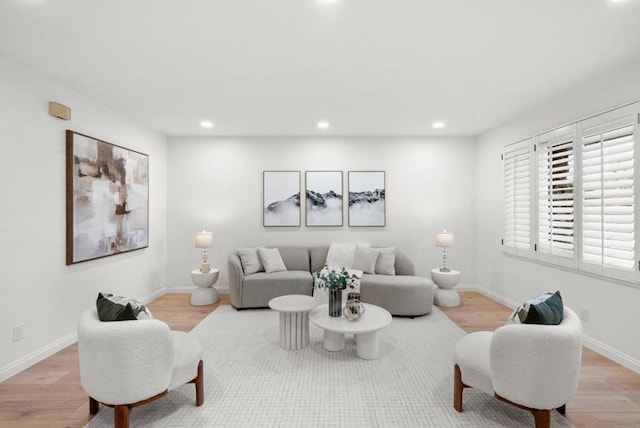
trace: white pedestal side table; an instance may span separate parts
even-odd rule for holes
[[[279,320],[280,334],[279,345],[286,350],[296,350],[305,348],[309,343],[309,312],[316,306],[316,302],[313,297],[304,295],[286,295],[271,299],[268,304],[271,309],[280,312]]]
[[[208,305],[219,302],[218,292],[213,286],[218,279],[219,273],[219,269],[212,269],[208,272],[202,272],[198,269],[191,271],[191,277],[192,281],[198,288],[192,292],[190,301],[192,305],[200,306],[203,305]]]
[[[433,281],[438,287],[435,291],[434,303],[438,306],[447,307],[456,307],[460,306],[460,297],[457,291],[453,289],[457,284],[460,276],[460,272],[455,270],[451,270],[447,272],[440,271],[439,268],[431,269],[431,276]]]

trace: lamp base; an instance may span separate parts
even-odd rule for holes
[[[444,267],[442,267],[438,270],[441,272],[451,272],[451,269]]]
[[[210,271],[210,264],[207,262],[203,262],[200,267],[200,272],[205,273],[211,272]]]

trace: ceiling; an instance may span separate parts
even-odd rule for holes
[[[0,54],[30,67],[166,135],[478,135],[595,76],[640,58],[640,0],[441,0],[247,0],[1,0],[0,5]],[[206,131],[198,125],[205,118],[216,124]],[[328,129],[318,129],[315,124],[323,119],[331,123]],[[434,121],[446,122],[443,129],[432,129]]]

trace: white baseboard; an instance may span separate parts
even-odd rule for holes
[[[0,369],[0,383],[41,361],[47,358],[69,346],[77,342],[77,332],[73,332],[54,342]],[[163,287],[141,301],[146,304],[167,293],[167,289]]]
[[[2,382],[52,355],[77,342],[77,333],[74,332],[38,350],[11,364],[0,369],[0,382]],[[637,360],[588,336],[583,335],[583,344],[588,348],[635,372],[640,374],[640,361]],[[516,308],[519,304],[496,293],[490,290],[480,286],[468,285],[461,285],[456,288],[462,291],[476,291],[510,308]],[[183,293],[192,291],[197,287],[193,286],[186,286],[182,287],[171,287],[160,289],[144,300],[147,303],[167,293]],[[218,291],[223,291],[220,287]]]
[[[190,293],[196,289],[198,287],[194,286],[170,286],[164,290],[164,293]],[[218,292],[224,293],[228,293],[230,291],[229,290],[228,286],[221,286],[215,285],[215,289],[216,288]]]
[[[190,293],[196,289],[198,287],[194,286],[171,286],[165,289],[165,293]]]
[[[521,304],[515,301],[505,298],[505,297],[494,292],[488,289],[481,286],[476,286],[474,290],[479,292],[485,296],[490,298],[512,309],[516,308]]]
[[[593,351],[615,362],[636,373],[640,374],[640,361],[613,348],[595,339],[583,334],[582,339],[583,345]],[[477,286],[475,290],[488,297],[503,304],[508,307],[514,309],[520,305],[520,303],[515,302],[481,286]]]
[[[77,333],[74,332],[58,340],[53,343],[30,354],[11,364],[0,369],[0,383],[41,361],[77,342]]]
[[[168,292],[168,289],[165,287],[158,290],[142,300],[143,303],[146,304],[160,297]]]
[[[593,351],[619,364],[636,373],[640,374],[640,361],[629,356],[596,340],[585,335],[583,335],[583,345]]]

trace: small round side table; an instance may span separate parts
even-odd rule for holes
[[[297,350],[305,348],[309,343],[309,312],[316,306],[316,302],[313,297],[305,295],[284,295],[272,299],[267,303],[271,309],[279,312],[280,339],[279,340],[280,347],[286,350]]]
[[[219,273],[219,269],[212,269],[208,272],[202,272],[198,269],[191,271],[191,277],[192,281],[198,288],[192,292],[190,301],[192,305],[200,306],[203,305],[208,305],[219,302],[218,292],[213,286],[218,279]]]
[[[431,270],[431,276],[433,281],[438,287],[435,291],[434,302],[437,306],[448,307],[456,307],[460,306],[460,297],[457,291],[453,289],[457,284],[460,276],[460,272],[455,270],[445,271],[441,271],[437,268]]]

